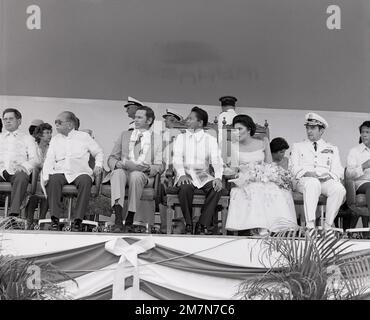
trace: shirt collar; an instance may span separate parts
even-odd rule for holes
[[[137,130],[139,129],[134,129],[131,135],[131,139],[132,141],[136,141],[140,135],[141,134],[143,138],[146,137],[151,134],[151,129],[143,131]]]
[[[361,152],[368,151],[370,151],[370,148],[369,148],[363,143],[362,142],[359,146],[361,150]]]
[[[186,130],[186,133],[187,137],[194,137],[198,142],[202,138],[205,133],[203,129],[200,130],[196,132],[195,133],[189,130]]]
[[[6,131],[5,136],[7,136],[14,135],[12,136],[16,137],[18,136],[20,132],[18,128],[17,130],[13,131],[14,132]]]
[[[323,146],[322,145],[326,142],[322,139],[318,139],[320,140],[315,141],[317,145]],[[312,145],[315,143],[313,142],[308,139],[307,138],[307,142],[311,144]]]

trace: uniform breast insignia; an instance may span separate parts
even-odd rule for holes
[[[328,153],[332,154],[335,152],[331,149],[325,148],[327,149],[322,150],[321,153]]]

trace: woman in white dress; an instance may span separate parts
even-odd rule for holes
[[[270,180],[273,175],[269,172],[281,172],[278,166],[272,162],[271,152],[267,138],[263,140],[253,138],[256,129],[256,125],[250,117],[246,115],[237,115],[233,121],[233,127],[239,131],[239,139],[237,146],[233,146],[232,150],[239,150],[233,157],[238,157],[239,166],[226,170],[226,174],[237,173],[237,179],[231,180],[237,186],[231,189],[230,202],[226,226],[227,230],[235,230],[259,229],[259,234],[264,235],[269,232],[278,232],[292,229],[297,227],[294,204],[291,192],[284,189],[277,179],[273,182]],[[270,165],[263,166],[264,162]]]

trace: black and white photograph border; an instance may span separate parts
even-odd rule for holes
[[[366,0],[275,0],[151,0],[0,0],[0,300],[125,300],[130,303],[130,316],[169,318],[177,315],[237,317],[245,306],[239,303],[244,300],[369,300],[370,269],[370,2]],[[160,300],[181,300],[176,304],[164,304]]]

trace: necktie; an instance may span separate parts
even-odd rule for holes
[[[317,142],[313,142],[314,150],[317,151]]]
[[[136,143],[135,141],[134,152],[135,160],[137,160],[140,154],[141,148],[141,143],[142,135],[141,132],[138,136]]]

